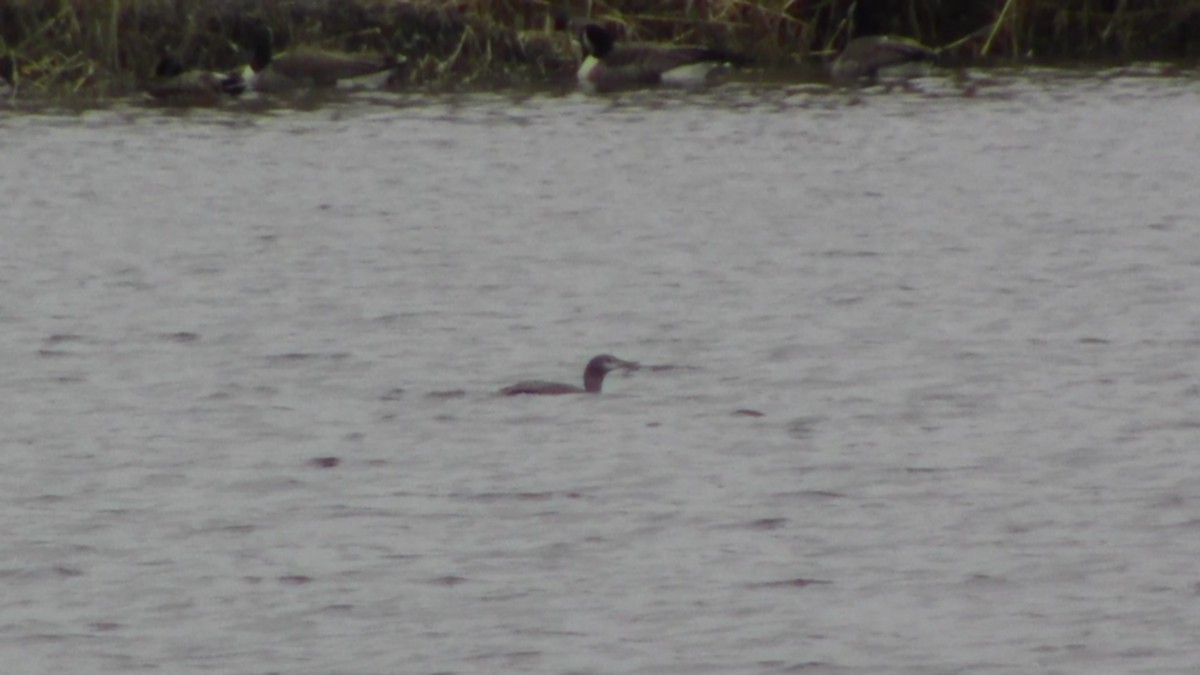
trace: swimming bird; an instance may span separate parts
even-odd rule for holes
[[[274,54],[273,33],[269,27],[260,27],[252,33],[252,57],[244,76],[254,90],[262,92],[277,92],[309,87],[334,87],[341,81],[386,73],[397,66],[394,58],[373,54],[349,54],[341,52],[308,48],[300,48],[278,54]]]
[[[665,45],[646,43],[617,44],[613,35],[605,28],[596,24],[587,24],[583,31],[583,42],[588,54],[577,72],[577,78],[584,87],[597,92],[603,92],[632,87],[657,85],[663,83],[682,85],[702,84],[712,71],[723,66],[744,61],[741,57],[717,50],[697,46]]]
[[[220,102],[225,96],[235,97],[245,92],[246,84],[243,78],[237,73],[222,74],[203,71],[185,71],[181,62],[173,56],[166,55],[159,62],[156,68],[155,76],[145,87],[147,93],[160,100],[194,104],[212,104]]]
[[[915,63],[927,70],[927,62],[936,60],[938,53],[914,40],[904,37],[877,35],[857,38],[850,41],[832,64],[831,75],[834,82],[847,83],[863,78],[877,79],[881,74],[886,76],[895,72],[897,68],[906,66],[911,69]],[[916,73],[900,73],[910,76]]]
[[[636,369],[639,365],[633,362],[625,361],[608,354],[601,354],[591,359],[586,366],[584,373],[584,388],[567,384],[543,381],[524,381],[502,389],[500,393],[507,396],[527,394],[548,395],[583,393],[600,393],[604,378],[608,372],[619,368],[626,369]]]

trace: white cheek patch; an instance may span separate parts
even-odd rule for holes
[[[595,85],[592,78],[594,70],[600,65],[600,61],[593,56],[589,55],[582,63],[577,73],[577,77],[580,84],[589,88],[594,88]]]

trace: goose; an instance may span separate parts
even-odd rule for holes
[[[916,63],[920,69],[927,69],[927,64],[921,62],[929,62],[937,59],[937,52],[909,38],[883,35],[858,37],[850,41],[832,64],[831,75],[834,82],[847,83],[863,78],[875,79],[881,75],[895,74],[897,68],[907,67],[912,69]],[[915,70],[907,75],[918,74]]]
[[[588,53],[577,73],[580,84],[591,91],[603,92],[632,87],[656,85],[662,83],[681,85],[702,84],[713,70],[726,65],[743,61],[740,57],[718,50],[695,46],[636,43],[617,44],[613,34],[599,24],[587,24],[583,31],[583,43]]]
[[[543,381],[523,381],[500,390],[500,394],[507,396],[530,394],[531,395],[551,395],[585,393],[600,394],[603,381],[607,373],[618,368],[627,369],[637,369],[638,363],[623,360],[609,354],[602,354],[596,356],[589,361],[584,372],[584,388],[568,384]]]
[[[311,48],[300,48],[277,54],[274,53],[273,34],[270,28],[261,28],[254,31],[252,38],[252,59],[243,75],[254,91],[267,92],[277,92],[309,87],[334,87],[341,81],[384,74],[396,67],[396,59],[374,54],[349,54],[341,52]]]
[[[160,100],[197,104],[211,104],[220,102],[225,96],[236,97],[245,91],[246,83],[238,73],[223,74],[201,71],[185,71],[181,62],[175,57],[167,55],[160,60],[156,67],[155,76],[145,87],[147,93]]]
[[[17,88],[17,71],[15,58],[10,54],[6,54],[0,57],[0,95],[8,96],[15,95]]]

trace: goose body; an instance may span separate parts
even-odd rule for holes
[[[712,71],[740,59],[721,51],[697,46],[662,45],[646,43],[617,44],[612,34],[602,26],[590,24],[584,27],[583,41],[588,53],[577,72],[579,83],[588,90],[599,92],[661,84],[692,85],[704,83]]]
[[[381,55],[365,54],[349,54],[341,52],[311,48],[300,48],[277,54],[274,53],[272,32],[268,28],[257,31],[253,38],[253,54],[249,66],[243,74],[254,90],[262,92],[275,92],[314,87],[334,87],[341,81],[376,75],[384,76],[396,66],[395,60]]]
[[[863,78],[875,79],[882,75],[886,76],[896,68],[906,66],[911,69],[915,66],[926,70],[928,62],[936,60],[937,52],[909,38],[882,35],[861,37],[850,41],[832,64],[831,73],[833,81],[840,83],[847,83]]]
[[[220,102],[224,98],[238,96],[246,90],[246,83],[240,75],[235,73],[223,74],[201,71],[184,71],[182,64],[174,57],[166,56],[158,63],[155,76],[145,87],[147,93],[160,100],[194,104],[212,104]]]
[[[502,389],[500,393],[507,396],[522,395],[552,395],[586,393],[600,393],[604,379],[607,373],[618,368],[629,369],[638,368],[636,363],[622,360],[609,354],[601,354],[591,359],[584,370],[584,388],[563,383],[543,381],[523,381]]]

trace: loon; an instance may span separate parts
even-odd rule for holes
[[[527,394],[542,395],[549,395],[583,393],[600,393],[603,381],[607,373],[618,368],[633,370],[639,367],[637,363],[622,360],[609,354],[604,354],[593,357],[588,363],[584,372],[584,388],[568,384],[543,381],[524,381],[502,389],[499,393],[508,396]]]

